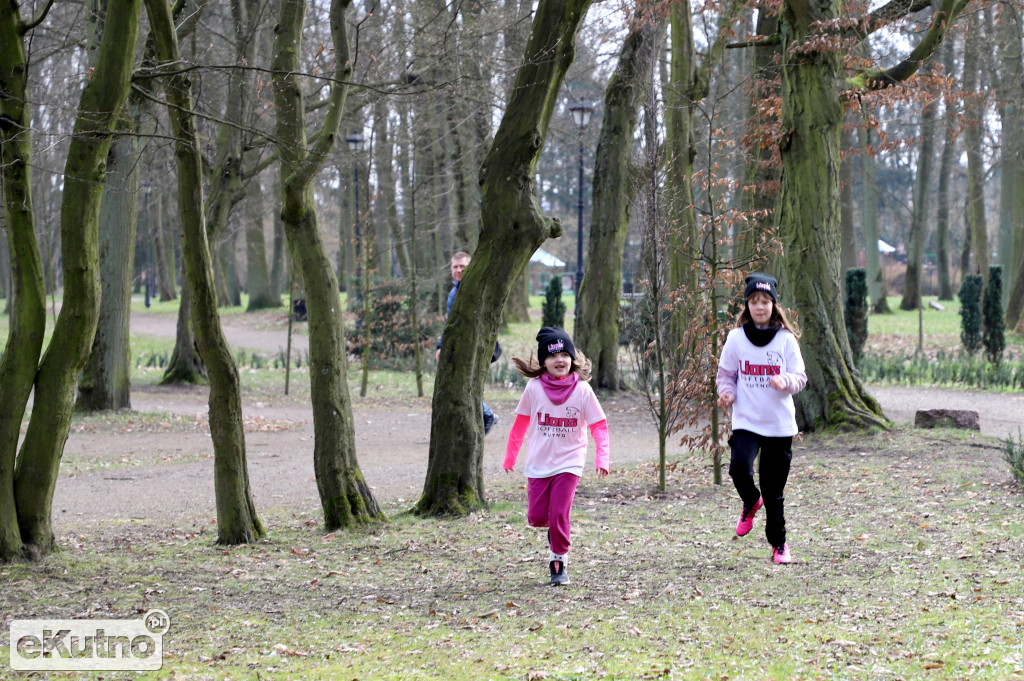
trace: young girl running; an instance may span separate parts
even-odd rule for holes
[[[724,345],[717,373],[718,404],[722,409],[732,405],[731,463],[729,473],[744,504],[736,528],[736,535],[743,536],[750,532],[756,512],[764,505],[766,518],[765,535],[772,548],[771,558],[776,563],[786,564],[792,561],[787,541],[784,511],[784,489],[789,475],[792,456],[792,438],[798,433],[793,396],[804,388],[807,380],[796,333],[778,304],[776,279],[769,275],[754,272],[745,279],[745,305]],[[754,482],[754,462],[760,450],[760,492]]]
[[[537,359],[524,360],[513,356],[512,361],[521,374],[531,378],[516,409],[517,416],[509,435],[503,467],[507,472],[514,470],[520,448],[531,425],[525,469],[528,480],[528,502],[527,517],[530,527],[548,527],[550,584],[556,586],[569,583],[566,566],[570,542],[570,514],[576,488],[583,471],[587,450],[587,425],[596,444],[596,467],[599,477],[607,476],[609,464],[609,444],[606,417],[589,383],[591,364],[580,352],[579,358],[569,335],[561,328],[543,327],[537,335],[538,346]]]

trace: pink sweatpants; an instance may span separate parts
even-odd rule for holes
[[[576,490],[580,477],[571,473],[560,473],[550,478],[528,478],[528,500],[527,519],[530,526],[537,527],[549,527],[550,548],[553,553],[563,555],[569,551],[570,543],[570,514]]]

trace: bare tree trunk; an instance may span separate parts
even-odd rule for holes
[[[752,149],[748,152],[744,183],[742,209],[746,213],[754,216],[749,225],[736,234],[735,261],[740,262],[749,262],[752,270],[774,271],[767,254],[777,250],[770,245],[778,242],[778,234],[774,222],[774,215],[780,171],[777,164],[771,162],[772,147],[756,138]],[[776,44],[755,47],[753,75],[753,85],[749,110],[750,128],[759,138],[765,129],[771,129],[770,120],[765,120],[763,102],[767,97],[777,95],[777,80],[779,75],[780,49]],[[777,14],[767,11],[758,11],[756,35],[773,35],[777,33],[779,22]]]
[[[482,227],[480,242],[465,273],[445,328],[432,404],[431,436],[426,481],[416,511],[423,515],[465,514],[484,505],[482,400],[483,390],[503,307],[511,288],[526,269],[531,254],[547,239],[561,235],[561,224],[542,213],[533,190],[534,171],[558,96],[559,87],[574,56],[575,36],[591,0],[540,0],[531,35],[505,114],[481,169]]]
[[[900,305],[901,310],[915,310],[921,306],[921,289],[923,281],[923,269],[925,237],[929,222],[930,188],[930,181],[934,157],[934,142],[937,111],[937,103],[933,101],[925,104],[921,114],[919,125],[918,145],[919,151],[913,198],[913,212],[909,240],[906,276],[904,282],[903,298]]]
[[[939,288],[939,301],[953,301],[953,289],[950,270],[951,256],[949,243],[950,219],[950,182],[956,148],[958,119],[953,110],[954,104],[952,96],[945,96],[945,126],[943,146],[939,162],[936,207],[936,252]],[[951,39],[942,46],[944,73],[951,77],[954,75],[955,56],[953,43]]]
[[[154,195],[145,196],[146,228],[153,245],[154,262],[160,301],[167,302],[178,298],[175,271],[173,266],[174,260],[174,245],[165,243],[161,191],[159,185],[151,187]]]
[[[880,260],[878,244],[879,239],[878,224],[878,196],[877,173],[874,145],[874,132],[870,127],[859,127],[861,152],[862,220],[862,230],[864,235],[867,278],[871,308],[876,313],[883,314],[891,312],[887,300],[887,287],[884,272]]]
[[[279,308],[282,304],[281,297],[273,292],[267,262],[266,245],[262,212],[264,196],[254,194],[245,229],[248,291],[249,297],[247,311],[252,311],[271,308]]]
[[[394,151],[393,144],[390,139],[388,127],[388,112],[387,100],[381,96],[374,103],[375,166],[379,177],[379,202],[383,207],[384,218],[391,235],[395,253],[403,276],[410,277],[410,261],[408,248],[398,216],[392,158]]]
[[[217,507],[218,543],[225,544],[251,543],[264,535],[265,531],[257,515],[251,493],[247,469],[239,376],[220,324],[214,287],[211,256],[204,216],[203,180],[199,141],[193,111],[191,85],[185,72],[177,70],[165,77],[179,182],[178,204],[183,240],[183,258],[190,291],[194,297],[192,318],[201,355],[210,373],[209,416],[214,452],[214,478]],[[181,61],[169,0],[145,0],[159,61],[173,65]]]
[[[96,66],[81,97],[65,169],[61,217],[62,260],[64,271],[64,299],[48,348],[40,363],[36,379],[33,411],[21,450],[14,481],[15,502],[22,540],[32,552],[45,553],[54,546],[51,518],[52,499],[63,449],[69,432],[76,382],[88,358],[98,318],[100,289],[98,240],[99,218],[103,171],[118,118],[128,96],[139,27],[140,4],[124,0],[109,0]]]
[[[618,65],[606,89],[602,127],[596,154],[593,187],[593,207],[587,259],[588,267],[582,282],[576,322],[575,342],[592,362],[597,386],[614,391],[626,388],[619,370],[619,306],[622,288],[622,264],[631,211],[637,187],[632,161],[633,141],[640,109],[651,83],[656,42],[661,32],[661,25],[640,16],[627,34],[620,52]]]
[[[287,255],[287,249],[283,226],[280,216],[280,199],[279,174],[275,174],[269,181],[271,189],[264,193],[265,200],[269,202],[273,222],[272,229],[273,234],[272,243],[271,267],[270,276],[272,293],[280,298],[285,279],[285,263]],[[288,295],[290,301],[293,292],[289,290]]]
[[[1023,70],[1021,43],[1021,9],[1019,3],[998,4],[999,17],[997,22],[999,67],[997,72],[999,99],[997,109],[1001,122],[1000,193],[997,262],[1002,265],[1006,282],[1015,282],[1021,264],[1015,244],[1020,242],[1024,233],[1024,199],[1018,192],[1024,178],[1024,144],[1022,107],[1024,103]],[[1007,306],[1013,285],[1003,287],[1003,303]]]
[[[848,153],[855,144],[852,133],[848,132],[842,135],[842,147],[844,154],[840,167],[841,238],[841,280],[844,300],[846,289],[846,271],[852,268],[858,267],[857,248],[855,233],[855,219],[854,214],[852,162]]]
[[[319,171],[336,138],[348,88],[351,66],[344,17],[349,0],[332,0],[330,19],[336,62],[335,80],[325,120],[312,149],[307,147],[303,90],[297,74],[302,72],[299,63],[302,30],[305,16],[305,3],[284,2],[281,6],[274,49],[273,80],[277,121],[276,133],[281,159],[282,187],[282,218],[295,263],[300,269],[306,290],[309,327],[311,397],[314,421],[314,466],[326,528],[351,527],[383,516],[362,474],[356,458],[351,402],[348,388],[344,328],[337,281],[317,225],[312,190],[312,177]]]
[[[984,194],[985,174],[983,146],[984,107],[980,97],[976,95],[978,88],[979,53],[983,39],[979,16],[969,17],[969,29],[965,44],[963,86],[968,98],[965,107],[965,122],[964,137],[968,168],[967,211],[970,229],[971,245],[978,271],[987,281],[989,265],[989,254],[988,233]]]

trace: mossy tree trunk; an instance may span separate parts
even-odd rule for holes
[[[66,161],[60,221],[64,286],[63,304],[36,376],[33,411],[17,462],[14,484],[18,523],[25,548],[36,555],[50,551],[54,544],[51,517],[52,499],[60,463],[70,427],[76,383],[89,355],[99,313],[99,214],[106,163],[114,131],[128,95],[139,26],[140,4],[133,0],[109,0],[95,68],[81,98]]]
[[[303,88],[299,79],[301,42],[306,3],[284,2],[281,6],[274,49],[273,80],[277,120],[276,131],[281,161],[282,219],[294,262],[299,269],[305,288],[309,327],[309,358],[314,427],[314,467],[326,527],[333,530],[384,517],[360,470],[356,456],[351,401],[348,387],[343,312],[338,293],[338,283],[317,224],[312,179],[322,166],[337,137],[352,69],[344,20],[349,0],[332,0],[330,18],[336,63],[333,85],[324,121],[313,148],[307,145]]]
[[[783,125],[788,137],[781,147],[783,165],[779,216],[785,247],[785,272],[782,303],[798,308],[803,335],[801,343],[807,367],[808,383],[798,402],[798,419],[803,430],[831,425],[884,426],[886,422],[878,404],[864,389],[853,370],[853,360],[846,333],[839,287],[840,219],[839,183],[841,107],[836,87],[840,64],[838,55],[818,52],[813,60],[806,57],[785,60],[783,68]],[[795,40],[805,35],[809,21],[828,19],[802,3],[787,2],[787,7],[796,4],[807,12],[794,16],[794,10],[787,10],[786,22],[804,26],[804,34],[797,33]]]
[[[779,219],[785,250],[784,301],[793,301],[800,314],[803,349],[808,376],[808,388],[797,397],[798,421],[805,430],[820,427],[856,428],[888,425],[876,400],[869,395],[853,370],[852,356],[846,332],[840,295],[839,163],[842,109],[837,85],[841,82],[841,58],[815,32],[839,17],[838,1],[785,0],[780,33],[786,54],[782,69],[782,109],[784,138],[780,145],[782,173]],[[943,0],[933,15],[931,25],[905,59],[887,70],[866,69],[845,80],[845,86],[852,89],[882,88],[909,78],[941,43],[950,24],[967,0]]]
[[[2,3],[0,7],[0,183],[11,270],[8,304],[12,302],[7,340],[0,365],[0,562],[5,562],[21,556],[23,547],[14,497],[14,482],[21,423],[36,374],[45,331],[45,289],[42,261],[34,227],[31,173],[32,162],[31,113],[28,103],[28,73],[24,37],[30,29],[20,15],[16,4]]]
[[[562,224],[542,213],[533,189],[534,170],[545,139],[562,81],[575,53],[575,36],[591,0],[540,0],[534,20],[532,31],[505,113],[481,168],[482,226],[479,243],[463,279],[445,328],[433,398],[428,468],[423,492],[415,510],[422,515],[462,515],[486,504],[483,480],[483,428],[481,407],[483,389],[505,302],[527,266],[530,256],[545,240],[562,234]]]
[[[654,48],[662,28],[655,22],[640,19],[632,26],[623,43],[617,67],[606,89],[601,132],[597,148],[593,184],[593,206],[587,260],[588,265],[580,289],[574,342],[593,363],[594,379],[598,387],[614,391],[626,388],[619,369],[619,314],[622,286],[622,265],[628,228],[637,186],[632,160],[635,132],[640,109],[651,83],[654,61]]]
[[[83,411],[130,409],[130,361],[129,328],[131,288],[137,228],[138,166],[140,151],[137,136],[129,134],[117,138],[111,146],[100,214],[99,247],[101,292],[99,317],[90,355],[79,382],[75,409]]]
[[[218,528],[218,544],[251,543],[265,534],[256,512],[251,493],[247,470],[239,375],[220,324],[213,278],[212,259],[204,216],[203,177],[199,142],[193,108],[191,85],[186,72],[173,70],[165,78],[169,114],[174,141],[179,186],[178,207],[182,232],[182,254],[192,302],[192,320],[200,353],[209,371],[210,391],[208,400],[210,427],[214,450],[214,475]],[[169,0],[145,0],[159,62],[172,65],[181,61]]]

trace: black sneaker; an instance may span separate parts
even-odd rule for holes
[[[484,420],[484,427],[485,435],[487,435],[499,421],[498,415],[493,413],[490,415],[485,415]]]
[[[549,565],[550,571],[550,586],[556,586],[567,585],[571,582],[568,577],[564,561],[550,561]]]

